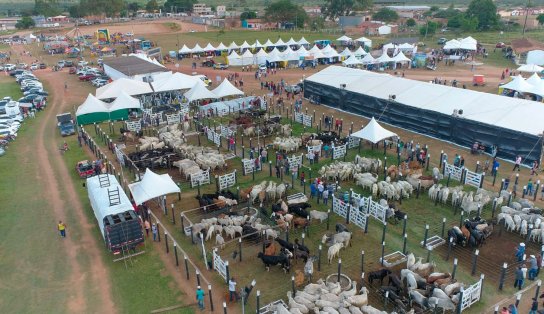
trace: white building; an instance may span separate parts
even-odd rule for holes
[[[216,14],[218,17],[222,17],[226,16],[226,6],[222,5],[221,6],[217,6],[216,9]]]
[[[193,5],[193,14],[198,15],[209,15],[213,14],[212,12],[212,8],[202,3],[198,3]]]

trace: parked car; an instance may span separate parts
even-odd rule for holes
[[[302,88],[298,85],[288,85],[285,87],[285,91],[288,92],[296,94],[300,93],[302,90]]]
[[[16,69],[16,65],[12,64],[5,64],[4,66],[4,70],[7,71],[12,71]]]
[[[259,65],[258,67],[261,72],[265,72],[267,71],[267,67],[266,64],[259,64]]]
[[[69,74],[76,74],[77,70],[76,67],[70,67],[69,70]]]
[[[506,44],[503,42],[498,42],[495,47],[498,48],[502,48],[506,47]]]
[[[39,66],[40,69],[46,69],[47,67],[45,63],[40,63]]]
[[[76,170],[80,178],[87,178],[93,176],[95,173],[93,166],[93,164],[87,160],[83,160],[85,161],[81,161],[76,164]]]
[[[70,67],[74,66],[74,65],[73,61],[69,60],[67,60],[64,62],[64,66],[66,67]]]
[[[65,61],[63,60],[61,60],[57,62],[57,67],[61,68],[65,67]]]
[[[443,38],[439,38],[437,42],[437,44],[442,45],[443,45],[448,41],[447,38],[441,37]]]
[[[97,75],[90,73],[86,74],[85,74],[78,77],[80,81],[89,81],[95,78],[96,78]]]
[[[223,70],[228,69],[228,65],[223,63],[218,63],[214,64],[213,68],[216,69]]]
[[[205,86],[210,86],[212,83],[213,82],[204,75],[194,75],[194,76],[199,78],[207,85]]]
[[[79,61],[77,65],[78,67],[82,67],[88,65],[88,62],[84,60],[80,60],[82,61]]]

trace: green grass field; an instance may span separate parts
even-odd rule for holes
[[[12,77],[1,76],[0,81],[0,98],[2,98],[8,96],[12,97],[14,99],[18,99],[23,96],[19,86]]]

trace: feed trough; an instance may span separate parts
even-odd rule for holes
[[[427,239],[426,246],[426,247],[430,247],[433,250],[437,247],[446,243],[446,242],[444,239],[437,235],[435,235]],[[422,247],[424,245],[424,241],[422,241],[420,243]]]
[[[399,251],[398,251],[391,253],[384,256],[384,258],[383,265],[388,268],[398,265],[407,261],[407,259],[406,255]],[[380,257],[379,261],[382,262]]]
[[[352,286],[352,281],[348,276],[344,274],[340,274],[340,286],[342,290],[342,291],[349,290]],[[337,283],[338,281],[338,274],[336,273],[337,274],[332,274],[327,277],[326,279],[326,283]]]

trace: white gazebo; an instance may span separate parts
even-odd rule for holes
[[[540,66],[533,64],[524,64],[517,68],[518,71],[522,72],[535,73],[539,73],[543,71],[544,71],[544,68]]]
[[[212,51],[218,50],[210,43],[209,42],[205,48],[202,49],[207,52]]]
[[[395,63],[404,63],[409,62],[412,60],[407,57],[406,57],[402,51],[400,51],[397,55],[392,58]]]
[[[381,63],[387,63],[395,61],[390,57],[388,55],[385,51],[381,56],[376,59],[376,62]]]
[[[364,56],[361,60],[362,63],[363,61],[363,64],[373,64],[377,62],[375,58],[369,53],[368,54]]]
[[[242,45],[241,44],[239,48],[242,49],[247,49],[251,48],[251,44],[250,46],[249,43],[246,41],[244,41]]]
[[[364,65],[363,64],[363,62],[355,57],[356,56],[350,56],[350,57],[343,61],[343,65],[350,66]]]
[[[510,82],[500,86],[501,88],[513,90],[519,92],[525,93],[526,92],[532,93],[533,89],[534,91],[534,86],[529,83],[526,82],[524,78],[520,75],[518,75],[511,81]]]
[[[118,96],[113,102],[109,104],[109,112],[111,112],[124,109],[141,109],[141,105],[140,100],[129,95],[125,92],[121,91]]]
[[[115,98],[123,91],[131,96],[144,94],[153,93],[153,91],[148,83],[136,80],[125,78],[120,78],[108,84],[97,89],[95,93],[98,99],[106,99]]]
[[[269,40],[271,39],[267,39],[267,40],[263,46],[266,47],[271,47],[276,46]]]
[[[376,121],[373,116],[368,125],[362,129],[350,135],[353,137],[359,138],[365,140],[367,140],[375,144],[383,140],[393,137],[397,136],[397,134],[384,128]]]
[[[227,47],[221,42],[216,48],[217,51],[221,51],[228,50],[228,47]]]
[[[194,48],[191,49],[192,53],[200,53],[204,51],[204,49],[197,43]]]
[[[533,75],[526,80],[526,82],[534,86],[541,85],[544,81],[537,75],[539,74],[533,73]]]
[[[217,97],[217,98],[221,98],[229,96],[233,96],[244,95],[244,92],[233,86],[231,82],[225,78],[222,83],[215,88],[215,89],[210,92],[214,93]]]
[[[355,52],[353,54],[358,57],[367,55],[369,53],[365,51],[362,46],[359,46],[357,50],[355,50]]]
[[[151,83],[155,92],[165,92],[190,89],[197,83],[202,81],[198,77],[192,76],[178,72],[177,72],[161,79],[155,79],[155,81]]]
[[[301,46],[308,45],[309,45],[309,42],[303,37],[296,43],[299,43],[297,44]]]
[[[280,37],[277,42],[275,44],[276,47],[285,46],[286,46],[286,43],[284,42],[283,41]]]
[[[217,99],[217,96],[206,88],[204,84],[202,82],[200,83],[196,83],[189,91],[184,94],[184,97],[190,102],[197,100],[206,99]]]
[[[147,168],[142,180],[128,185],[136,205],[139,205],[152,199],[164,196],[168,194],[176,193],[180,193],[181,191],[177,184],[172,179],[169,174],[164,174],[160,175],[153,172]]]
[[[361,46],[372,47],[372,40],[369,39],[365,37],[361,37],[355,40],[355,42],[356,42],[363,45]]]
[[[229,50],[234,50],[239,49],[239,46],[233,41],[228,47]]]
[[[183,54],[189,54],[193,51],[184,44],[182,48],[180,49],[179,49],[178,53]]]
[[[353,39],[345,35],[344,35],[342,36],[341,37],[336,39],[337,41],[344,42],[351,42],[352,40]]]

